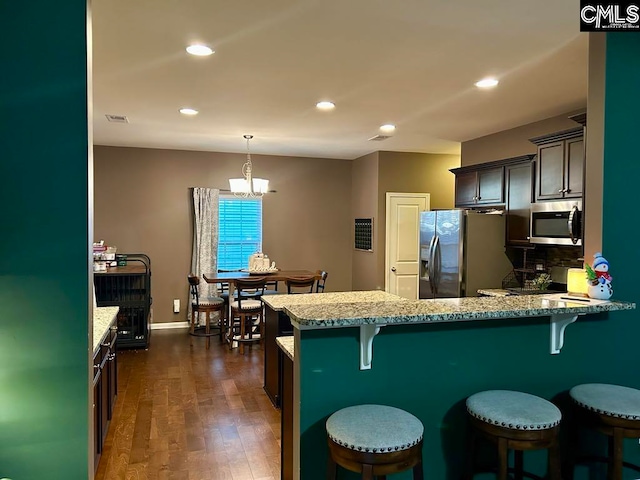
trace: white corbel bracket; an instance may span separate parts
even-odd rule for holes
[[[360,370],[372,369],[372,359],[373,355],[372,346],[374,337],[380,332],[380,328],[387,325],[381,324],[377,325],[369,324],[369,325],[360,325]]]
[[[550,319],[550,354],[559,354],[564,342],[564,336],[566,327],[577,320],[578,316],[577,314],[553,314]]]

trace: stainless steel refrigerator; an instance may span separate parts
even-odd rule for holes
[[[505,219],[503,215],[457,209],[421,212],[420,221],[420,268],[419,295],[421,299],[477,296],[477,290],[485,288],[501,288],[503,278],[509,274],[513,267],[505,253]]]

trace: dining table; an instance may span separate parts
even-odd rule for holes
[[[247,270],[240,270],[231,272],[227,271],[223,272],[205,273],[203,275],[204,280],[208,283],[228,283],[229,287],[229,292],[228,319],[232,318],[231,304],[232,305],[235,292],[235,282],[240,279],[253,278],[262,276],[266,278],[268,282],[279,281],[283,281],[291,277],[313,277],[317,282],[321,277],[321,273],[307,270],[279,270],[271,272],[250,272]]]

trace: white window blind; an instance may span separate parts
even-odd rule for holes
[[[253,198],[247,199],[230,196],[220,196],[219,205],[219,231],[218,270],[236,270],[248,268],[248,261],[251,254],[261,251],[262,247],[262,200]]]

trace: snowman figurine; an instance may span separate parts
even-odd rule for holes
[[[599,252],[594,255],[594,260],[592,269],[595,274],[595,278],[591,278],[588,287],[588,297],[596,299],[607,300],[611,298],[613,291],[611,283],[612,281],[612,277],[609,273],[609,262]]]

